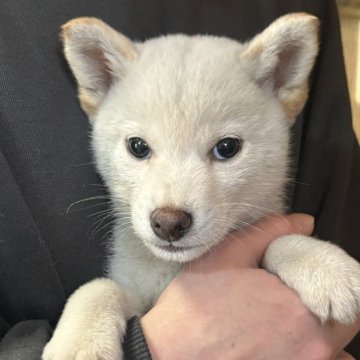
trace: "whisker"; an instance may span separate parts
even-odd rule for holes
[[[110,221],[102,226],[101,226],[105,220],[104,218],[103,221],[99,223],[91,233],[89,237],[90,240],[93,240],[96,234],[100,232],[100,231],[113,224],[113,223],[117,221],[117,219],[114,219]]]
[[[100,196],[95,196],[83,199],[76,201],[69,205],[67,209],[66,210],[66,216],[71,211],[72,207],[73,207],[79,204],[87,201],[100,200],[108,200],[106,201],[102,201],[102,202],[88,207],[82,208],[78,210],[73,210],[76,211],[85,210],[89,208],[105,204],[106,203],[111,202],[111,198],[109,196],[105,195],[98,195]]]
[[[111,217],[113,217],[113,216],[112,212],[108,213],[103,215],[104,216],[99,216],[97,220],[95,222],[94,220],[94,225],[98,224],[100,221],[100,225],[102,223],[107,219]]]
[[[108,209],[104,210],[91,214],[86,217],[90,218],[94,218],[93,219],[96,223],[100,217],[101,218],[106,215],[110,214],[114,215],[114,211],[113,213],[112,209]]]
[[[95,163],[94,161],[86,163],[73,164],[69,166],[72,167],[77,167],[84,166],[93,165],[94,167]]]
[[[102,184],[95,183],[95,184],[93,183],[89,183],[91,184],[87,184],[83,186],[92,186],[105,188],[107,189],[108,187],[106,185]]]

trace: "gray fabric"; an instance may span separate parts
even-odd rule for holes
[[[313,78],[309,101],[293,130],[291,167],[296,181],[289,187],[288,208],[316,215],[316,233],[319,237],[337,242],[355,257],[360,260],[359,222],[360,204],[360,152],[351,125],[351,117],[342,56],[339,28],[335,5],[333,0],[138,0],[0,0],[0,337],[11,328],[25,319],[47,319],[53,324],[59,315],[66,299],[71,292],[86,281],[102,274],[104,259],[104,236],[109,230],[105,222],[94,223],[98,218],[90,215],[106,209],[106,193],[94,169],[88,147],[88,122],[76,99],[76,86],[62,55],[59,33],[60,25],[77,16],[98,16],[131,38],[140,40],[166,33],[204,33],[229,36],[241,40],[249,39],[280,15],[295,11],[306,11],[321,17],[321,49]],[[28,346],[23,347],[23,338],[16,335],[11,342],[13,349],[2,346],[1,360],[5,358],[5,349],[11,353],[19,340],[18,349],[38,349],[38,336],[26,337]],[[101,196],[92,202],[79,203],[68,211],[71,204],[82,199]],[[360,355],[360,339],[350,346],[354,354]]]
[[[43,348],[47,341],[49,340],[51,332],[51,328],[47,321],[43,320],[27,320],[29,321],[24,321],[17,324],[5,335],[0,344],[0,360],[39,360]]]

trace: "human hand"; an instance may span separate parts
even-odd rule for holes
[[[313,229],[313,222],[311,217],[299,214],[294,214],[289,216],[268,218],[259,222],[244,232],[230,233],[220,246],[199,259],[189,264],[181,274],[175,278],[161,296],[154,308],[142,318],[143,330],[154,359],[269,359],[292,359],[296,360],[323,359],[351,359],[350,355],[340,352],[360,329],[360,322],[352,326],[346,326],[333,323],[321,324],[307,309],[296,294],[273,275],[258,267],[269,243],[280,236],[292,233],[310,235]]]

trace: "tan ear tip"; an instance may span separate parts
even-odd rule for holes
[[[315,24],[319,24],[320,21],[319,20],[317,16],[304,12],[298,12],[296,13],[292,13],[286,14],[278,18],[276,21],[286,21],[299,22],[309,22]]]
[[[84,26],[82,27],[91,26],[100,26],[104,24],[103,21],[97,18],[93,17],[79,17],[70,20],[61,26],[60,32],[60,36],[63,41],[68,37],[70,36],[71,29],[75,27]]]
[[[300,22],[307,22],[311,24],[313,26],[318,28],[320,24],[320,22],[319,18],[312,14],[311,14],[304,12],[298,12],[300,13],[295,13],[289,14],[284,16],[284,18],[294,20],[296,20]]]
[[[78,18],[70,20],[61,26],[60,31],[60,37],[63,42],[70,36],[71,28],[78,23],[78,19],[80,18]]]
[[[318,31],[320,26],[320,19],[317,17],[313,15],[309,14],[305,14],[307,19],[305,20],[309,21],[309,22],[314,29],[314,30]]]
[[[60,36],[61,41],[64,42],[69,35],[69,32],[68,23],[65,24],[61,26],[59,34]]]
[[[313,22],[314,30],[315,28],[316,32],[319,32],[321,24],[321,22],[319,18],[315,17],[313,17]]]

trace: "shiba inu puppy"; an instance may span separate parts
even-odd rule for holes
[[[44,350],[43,360],[75,359],[77,355],[84,359],[117,359],[123,357],[120,343],[129,317],[146,312],[169,282],[182,269],[182,264],[198,257],[218,244],[228,232],[243,227],[272,212],[284,212],[284,187],[287,181],[289,128],[307,100],[308,80],[318,49],[318,20],[309,14],[291,14],[280,18],[249,42],[243,44],[224,37],[171,35],[148,40],[142,43],[133,42],[98,19],[80,18],[68,22],[62,29],[65,55],[78,84],[80,102],[93,127],[92,144],[97,167],[111,193],[116,223],[113,233],[108,270],[109,279],[97,279],[81,287],[70,298],[53,337]],[[323,321],[334,319],[342,323],[349,323],[355,320],[359,312],[360,286],[360,265],[336,245],[299,235],[288,235],[275,240],[265,254],[263,267],[277,275],[290,287],[295,289],[308,308]]]

